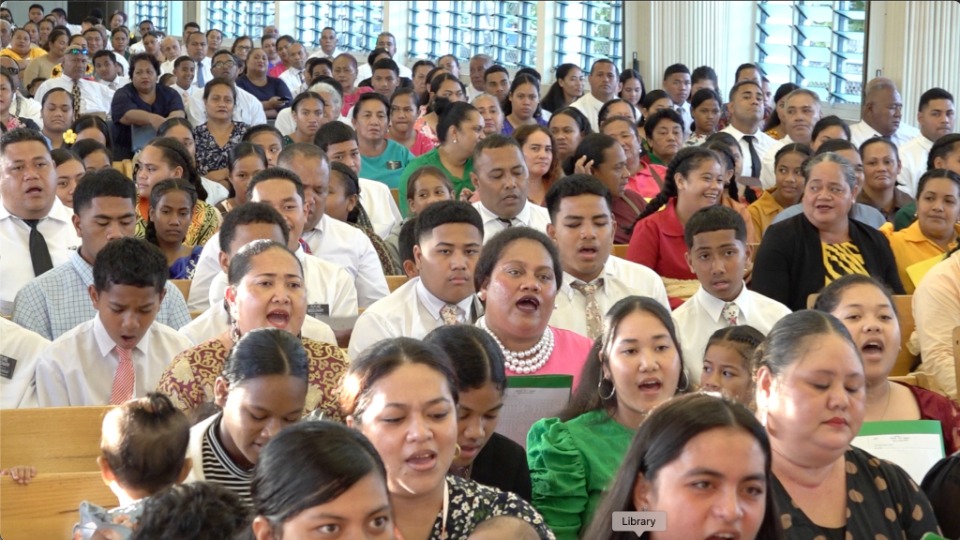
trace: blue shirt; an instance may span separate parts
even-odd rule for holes
[[[82,258],[78,251],[70,253],[69,261],[56,267],[31,281],[18,292],[14,304],[13,321],[23,327],[53,340],[82,323],[94,318],[97,313],[88,294],[89,286],[93,285],[93,267]],[[191,321],[185,300],[177,287],[168,281],[165,287],[165,294],[156,321],[177,330]]]
[[[378,181],[393,189],[398,189],[401,177],[405,168],[415,157],[406,147],[392,140],[386,139],[387,145],[383,153],[376,157],[361,156],[361,162],[360,177]]]
[[[178,92],[174,89],[164,85],[156,85],[156,98],[153,104],[147,104],[140,96],[131,82],[116,91],[111,104],[111,117],[113,121],[112,135],[114,145],[112,149],[114,160],[119,161],[132,158],[133,153],[132,149],[133,139],[131,125],[120,124],[120,119],[128,112],[132,110],[140,110],[158,115],[165,118],[174,111],[184,111],[184,104]]]
[[[286,100],[284,107],[289,106],[293,98],[288,86],[284,82],[277,78],[267,76],[267,84],[261,87],[253,84],[246,76],[238,77],[236,82],[237,86],[250,93],[258,100],[262,102],[267,101],[273,97],[280,97]]]

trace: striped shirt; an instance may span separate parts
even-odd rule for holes
[[[219,439],[218,431],[222,416],[222,411],[216,420],[212,422],[204,435],[202,446],[202,467],[205,481],[218,484],[237,494],[245,505],[252,507],[250,488],[254,469],[245,470],[236,465],[227,453]]]

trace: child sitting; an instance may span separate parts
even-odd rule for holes
[[[191,246],[184,244],[192,218],[197,199],[197,192],[188,181],[181,179],[168,179],[158,183],[151,189],[149,219],[146,231],[146,240],[159,247],[166,257],[169,268],[169,279],[192,279],[203,246]]]
[[[453,200],[453,185],[442,170],[433,166],[423,166],[412,173],[407,180],[406,186],[407,200],[407,205],[409,209],[409,217],[395,224],[389,235],[385,239],[386,246],[403,265],[404,259],[399,248],[399,239],[403,225],[427,206],[434,202],[446,200]],[[409,276],[409,272],[404,268],[405,273]]]
[[[87,502],[81,503],[79,524],[74,528],[74,540],[106,537],[110,539],[127,539],[136,526],[146,501],[150,496],[182,481],[190,471],[191,460],[185,457],[189,436],[189,421],[164,394],[150,393],[145,397],[129,401],[107,412],[102,424],[101,455],[97,460],[103,481],[119,499],[120,507],[108,510]]]
[[[754,387],[754,374],[756,367],[753,361],[753,354],[766,337],[760,331],[748,325],[742,325],[723,328],[714,332],[707,344],[703,359],[703,369],[701,377],[701,389],[708,391],[718,392],[752,409]]]
[[[136,238],[121,238],[108,242],[98,254],[93,266],[93,282],[88,293],[97,313],[93,319],[82,323],[59,337],[39,356],[35,377],[38,403],[40,407],[121,404],[134,397],[143,396],[156,388],[163,370],[176,355],[192,346],[188,339],[171,328],[155,321],[164,297],[168,270],[163,254],[156,247]]]

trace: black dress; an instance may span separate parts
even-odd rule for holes
[[[929,499],[942,530],[942,535],[947,538],[960,538],[960,500],[960,451],[938,462],[927,474],[921,484],[923,490]]]
[[[530,475],[525,450],[518,444],[512,440],[495,432],[492,437],[476,457],[472,465],[471,479],[479,483],[517,494],[525,500],[530,501],[532,497],[532,491]]]

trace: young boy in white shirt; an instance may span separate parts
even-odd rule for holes
[[[122,238],[110,242],[98,253],[93,269],[94,283],[90,288],[90,298],[97,312],[95,318],[79,325],[58,338],[40,355],[36,372],[37,403],[42,407],[119,404],[135,397],[144,396],[155,389],[163,370],[177,354],[193,345],[188,339],[169,327],[155,322],[164,295],[168,272],[166,258],[158,248],[136,238]]]
[[[699,385],[706,343],[715,331],[728,326],[749,325],[766,335],[778,320],[792,311],[783,304],[747,289],[743,278],[747,263],[750,259],[750,248],[746,244],[746,225],[741,216],[733,209],[718,205],[698,210],[688,221],[683,231],[687,250],[686,261],[700,282],[700,288],[693,296],[673,312],[681,342],[684,364],[693,381]]]

